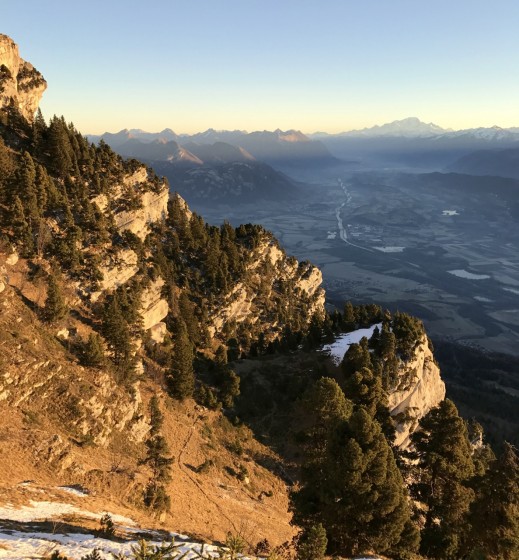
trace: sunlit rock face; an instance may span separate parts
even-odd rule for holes
[[[294,258],[287,257],[285,253],[269,239],[265,238],[255,250],[251,264],[247,268],[247,282],[237,282],[232,290],[217,307],[212,314],[209,332],[213,336],[220,331],[226,323],[233,322],[239,324],[249,320],[252,324],[263,325],[261,330],[268,341],[276,339],[283,329],[283,325],[274,320],[270,316],[273,298],[277,297],[276,285],[281,281],[291,285],[291,292],[290,297],[295,301],[305,301],[307,319],[309,323],[314,315],[324,316],[325,291],[322,287],[322,274],[320,270],[309,263],[300,263]]]
[[[103,194],[95,196],[92,200],[103,212],[111,211],[116,226],[119,232],[129,231],[136,235],[142,240],[146,238],[152,224],[162,220],[167,216],[167,206],[169,198],[169,187],[164,183],[159,190],[149,188],[148,173],[146,167],[142,166],[133,173],[125,177],[121,183],[113,189],[109,196]],[[134,199],[135,207],[126,209],[125,203],[130,197]]]
[[[435,362],[426,335],[417,346],[411,359],[403,363],[399,369],[399,375],[397,387],[390,392],[388,401],[391,415],[396,420],[396,434],[395,445],[401,448],[408,447],[410,434],[416,430],[420,419],[443,400],[446,392],[445,385],[440,375],[440,370]]]
[[[29,122],[33,121],[35,113],[47,84],[41,73],[34,68],[31,64],[20,57],[18,47],[8,36],[0,34],[0,109],[6,108],[12,103]]]
[[[144,291],[141,297],[141,314],[143,322],[143,326],[144,330],[152,329],[166,318],[169,310],[167,300],[162,297],[162,289],[165,283],[163,279],[159,277],[148,286]],[[158,337],[162,327],[154,331],[155,335]]]

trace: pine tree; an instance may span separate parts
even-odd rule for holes
[[[346,332],[353,331],[356,326],[356,321],[355,312],[352,304],[349,300],[344,306],[343,321],[343,326]]]
[[[157,397],[154,395],[150,401],[149,405],[150,421],[150,429],[149,436],[145,443],[147,449],[146,456],[142,463],[147,465],[152,470],[152,475],[146,487],[144,494],[144,501],[146,506],[156,511],[165,511],[169,509],[170,505],[170,498],[167,492],[166,484],[171,480],[171,465],[173,460],[169,455],[170,451],[166,441],[160,432],[163,422],[163,416],[159,406]]]
[[[368,339],[364,336],[360,342],[351,344],[346,353],[341,364],[341,368],[346,378],[358,371],[365,368],[371,369],[372,365],[368,344]]]
[[[514,560],[519,558],[519,458],[514,448],[510,444],[505,443],[503,452],[490,468],[483,479],[477,500],[472,505],[470,517],[472,529],[469,541],[469,552],[481,551],[489,558],[498,558],[504,560]]]
[[[422,537],[421,549],[427,557],[458,560],[467,524],[467,516],[470,505],[474,498],[474,491],[468,487],[469,480],[474,474],[474,466],[472,458],[472,451],[465,422],[460,418],[453,402],[446,398],[438,407],[431,410],[420,422],[420,428],[412,436],[412,441],[416,451],[415,456],[417,463],[415,478],[417,482],[411,486],[413,497],[427,505],[427,510]]]
[[[62,290],[55,273],[51,273],[48,277],[47,297],[43,311],[43,317],[45,321],[52,323],[62,319],[67,314],[68,309]]]
[[[191,343],[188,337],[186,326],[182,319],[177,319],[175,323],[174,330],[172,334],[173,342],[173,346],[172,363],[169,372],[166,377],[166,380],[170,394],[177,400],[183,400],[192,396],[194,392],[195,380],[193,366],[193,351]]]
[[[327,446],[332,434],[340,423],[348,419],[352,411],[352,404],[345,396],[341,388],[334,379],[327,377],[322,377],[306,391],[302,401],[302,415],[306,418],[300,419],[306,423],[305,430],[307,438],[307,456],[320,461],[327,455]]]
[[[365,367],[351,375],[345,380],[344,387],[345,393],[348,399],[352,401],[355,405],[363,406],[370,416],[378,421],[382,427],[385,435],[391,443],[394,439],[395,433],[395,428],[388,409],[388,397],[386,391],[383,389],[381,377],[373,373],[371,369]]]
[[[395,355],[396,349],[396,338],[394,334],[390,329],[389,323],[383,323],[382,329],[379,340],[378,351],[379,355],[385,360]]]
[[[155,436],[159,434],[163,424],[164,418],[159,406],[159,402],[157,396],[154,394],[149,403],[150,423],[150,436]]]
[[[297,544],[297,560],[321,560],[325,557],[328,540],[326,536],[326,531],[321,523],[313,525],[303,532],[303,533],[299,538]]]
[[[303,413],[301,420],[307,436],[304,447],[306,456],[302,476],[302,487],[291,496],[295,522],[307,527],[321,523],[325,528],[329,543],[330,552],[345,556],[364,551],[390,552],[398,557],[405,550],[415,551],[418,543],[418,532],[412,523],[403,481],[391,449],[382,432],[380,425],[363,407],[357,405],[352,414],[352,403],[345,398],[344,394],[336,382],[328,378],[322,378],[307,393],[302,402]]]
[[[119,300],[118,292],[115,292],[103,309],[102,324],[101,328],[102,333],[108,344],[109,348],[112,352],[112,358],[123,380],[130,381],[132,378],[135,365],[134,348],[129,327],[125,319]]]
[[[220,396],[222,403],[225,408],[232,408],[234,405],[234,399],[240,395],[240,378],[234,371],[227,367],[223,370]]]
[[[85,365],[98,368],[102,367],[106,362],[105,353],[101,337],[96,333],[91,333],[83,348],[82,360]]]
[[[371,551],[399,555],[403,551],[414,552],[418,544],[418,533],[411,521],[410,511],[402,477],[397,467],[394,455],[382,432],[379,424],[361,407],[357,407],[349,419],[337,433],[331,446],[328,465],[329,473],[328,478],[329,484],[322,499],[322,523],[326,529],[332,551],[344,556]]]
[[[23,205],[20,198],[16,195],[14,198],[11,210],[11,222],[13,234],[16,243],[22,247],[22,255],[28,257],[32,256],[34,252],[34,241],[31,229],[27,220],[26,217]]]

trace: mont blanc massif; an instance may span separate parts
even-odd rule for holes
[[[470,560],[519,558],[519,356],[519,129],[447,130],[412,118],[349,133],[305,135],[297,131],[215,131],[180,136],[168,128],[157,134],[134,129],[86,137],[62,116],[43,117],[37,106],[48,84],[41,73],[20,57],[18,46],[6,34],[0,37],[0,558],[89,559],[293,559],[356,558]]]

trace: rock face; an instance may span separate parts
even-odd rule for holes
[[[162,288],[166,282],[160,277],[152,283],[144,291],[141,297],[141,314],[143,321],[143,328],[146,330],[151,329],[160,323],[167,315],[169,310],[168,303],[162,296]],[[157,329],[153,332],[157,333],[161,329]]]
[[[141,208],[131,211],[123,211],[115,214],[115,220],[118,230],[121,232],[129,230],[143,240],[149,232],[149,226],[154,222],[160,221],[166,217],[169,194],[167,189],[159,193],[149,192],[144,193],[141,198]]]
[[[226,323],[233,322],[239,324],[245,321],[262,326],[262,331],[268,341],[274,339],[281,329],[272,315],[272,310],[275,306],[276,299],[284,306],[288,305],[287,299],[299,305],[305,306],[305,315],[309,323],[314,314],[324,314],[325,293],[322,287],[322,272],[309,263],[299,263],[296,259],[287,257],[279,247],[268,238],[255,249],[247,270],[246,282],[238,282],[231,292],[212,314],[212,324],[209,328],[209,332],[213,336],[220,331]],[[280,295],[280,284],[291,294],[288,298]]]
[[[138,270],[137,262],[138,260],[137,255],[132,249],[123,249],[114,254],[110,255],[106,262],[100,268],[103,278],[101,285],[103,291],[110,291],[124,284],[136,274]]]
[[[19,55],[18,46],[8,36],[0,34],[0,109],[7,107],[12,103],[27,120],[32,122],[34,115],[47,84],[42,75],[29,63],[23,60]]]
[[[114,189],[109,197],[103,194],[91,199],[103,212],[112,211],[114,220],[119,232],[130,231],[143,240],[149,232],[152,223],[162,220],[166,217],[169,197],[168,185],[164,184],[158,189],[151,189],[148,180],[148,172],[143,165],[133,173],[124,178],[121,185]],[[134,200],[131,208],[127,208],[128,199]]]
[[[416,348],[412,359],[402,364],[399,373],[399,379],[398,386],[389,394],[389,408],[391,415],[397,422],[397,427],[395,444],[401,448],[406,448],[409,444],[409,436],[416,428],[420,419],[445,398],[445,385],[440,375],[440,371],[435,362],[425,335]]]

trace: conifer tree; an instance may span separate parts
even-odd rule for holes
[[[150,429],[149,436],[145,443],[147,450],[145,459],[142,462],[148,466],[152,471],[152,476],[146,487],[144,495],[144,501],[146,506],[158,512],[168,510],[170,506],[170,498],[167,492],[166,484],[171,480],[171,465],[173,460],[169,455],[170,451],[165,439],[160,433],[163,423],[163,416],[157,398],[154,394],[149,404],[150,422]]]
[[[343,321],[343,326],[346,331],[351,331],[355,329],[356,323],[356,319],[354,309],[352,304],[349,300],[344,306]]]
[[[14,198],[11,210],[11,223],[15,242],[19,244],[22,248],[22,252],[23,256],[29,257],[33,255],[34,251],[34,241],[31,229],[27,220],[26,217],[23,205],[20,198],[16,195]]]
[[[341,364],[341,368],[347,378],[348,377],[363,368],[371,368],[372,364],[368,344],[368,339],[364,336],[360,342],[351,344],[346,353]]]
[[[325,557],[328,540],[326,536],[326,531],[321,523],[313,525],[303,532],[303,533],[299,538],[297,544],[297,560],[321,560]]]
[[[106,362],[105,353],[101,337],[96,333],[91,333],[84,346],[82,359],[84,364],[92,367],[101,368]]]
[[[55,273],[51,272],[48,277],[47,296],[43,312],[43,317],[47,322],[52,323],[61,319],[68,313],[68,308],[59,282]]]
[[[420,428],[412,436],[417,464],[415,476],[416,481],[411,488],[414,498],[426,504],[427,509],[421,544],[422,552],[429,557],[455,560],[459,559],[467,523],[467,516],[470,505],[474,498],[474,491],[468,487],[469,480],[474,474],[474,466],[472,458],[472,451],[465,422],[459,417],[457,409],[452,401],[445,399],[439,406],[431,410],[420,422]]]
[[[36,170],[33,159],[28,152],[24,152],[18,168],[17,177],[17,183],[18,191],[21,195],[25,215],[29,225],[34,225],[33,223],[40,215],[37,195],[36,180]]]
[[[240,377],[232,370],[227,367],[223,369],[221,389],[220,392],[220,396],[222,403],[225,408],[232,408],[234,405],[234,399],[240,395]]]
[[[302,401],[302,414],[307,441],[305,446],[306,456],[309,462],[322,462],[327,454],[327,447],[331,439],[331,435],[337,428],[339,424],[348,419],[352,411],[352,404],[345,396],[341,388],[335,380],[328,377],[322,377],[305,392]]]
[[[515,449],[510,444],[505,443],[503,452],[490,468],[483,479],[477,500],[472,505],[470,517],[472,528],[469,543],[468,551],[473,553],[478,551],[490,558],[498,558],[504,560],[514,560],[519,558],[519,458]]]
[[[382,329],[380,335],[378,347],[378,352],[381,357],[385,360],[395,355],[396,347],[396,338],[393,332],[391,332],[390,327],[388,322],[383,322]]]
[[[187,333],[187,330],[184,321],[180,318],[175,321],[174,330],[172,334],[173,342],[173,350],[170,370],[166,377],[166,380],[171,396],[178,400],[183,400],[192,396],[194,392],[195,380],[193,366],[193,349]]]
[[[329,473],[328,478],[329,484],[322,499],[321,512],[323,525],[326,529],[332,551],[345,555],[374,551],[400,557],[403,551],[414,552],[418,545],[418,531],[412,524],[409,506],[401,474],[397,467],[394,455],[382,432],[380,425],[361,407],[356,407],[350,418],[338,431],[331,445],[328,464]]]
[[[112,353],[113,360],[123,380],[131,380],[135,364],[135,360],[133,355],[134,351],[129,327],[126,321],[120,305],[118,292],[115,292],[103,309],[102,324],[102,333],[105,338]]]
[[[390,442],[393,441],[395,434],[394,424],[391,418],[388,407],[388,397],[386,391],[383,389],[381,377],[373,373],[371,369],[365,367],[349,376],[345,381],[344,387],[346,396],[350,400],[356,405],[363,406],[370,416],[378,421],[382,428],[384,433]]]

